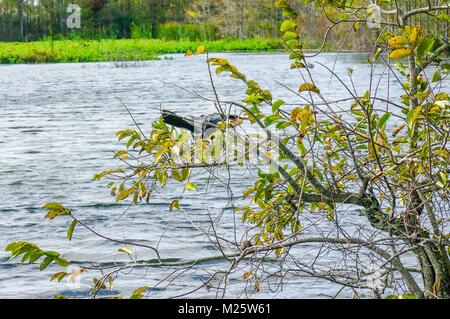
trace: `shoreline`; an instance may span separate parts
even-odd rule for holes
[[[156,39],[122,39],[116,40],[102,39],[100,40],[60,40],[50,41],[50,40],[30,42],[0,42],[0,64],[32,64],[55,63],[101,62],[143,61],[154,60],[159,60],[161,55],[168,54],[182,54],[189,50],[194,51],[200,46],[205,46],[208,51],[212,53],[221,52],[266,52],[281,49],[281,41],[273,39],[222,40],[214,41],[168,41]]]
[[[67,63],[112,62],[139,62],[165,59],[163,56],[174,54],[183,54],[189,50],[194,51],[202,45],[211,53],[282,53],[286,52],[279,40],[273,39],[254,38],[256,39],[234,40],[199,41],[168,41],[156,39],[123,39],[113,40],[109,39],[93,40],[66,40],[23,42],[0,42],[0,64],[6,65],[21,64],[44,64]],[[364,53],[364,51],[341,51],[341,53]],[[318,52],[313,49],[305,49],[305,52]],[[332,53],[334,52],[325,50],[324,52]]]

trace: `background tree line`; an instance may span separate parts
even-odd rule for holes
[[[166,29],[171,26],[176,27],[187,34],[187,38],[193,37],[192,32],[203,29],[209,31],[199,36],[206,38],[244,38],[258,36],[277,36],[277,26],[280,20],[280,13],[275,10],[272,5],[272,0],[140,0],[14,0],[0,0],[0,41],[28,41],[40,39],[51,36],[60,37],[103,38],[122,38],[141,37],[152,38],[169,36],[161,26],[165,23],[171,23]],[[82,30],[69,30],[66,25],[67,14],[66,10],[69,3],[75,3],[81,6],[82,12]]]
[[[225,38],[238,39],[259,37],[270,38],[278,38],[282,13],[273,6],[274,0],[72,0],[0,0],[0,41],[33,41],[48,38],[92,39],[109,38],[160,38],[168,40],[186,39],[191,40],[212,40]],[[323,0],[294,0],[290,3],[299,13],[299,25],[307,46],[318,47],[332,22],[334,12],[330,5],[329,10],[319,5]],[[334,27],[328,38],[329,45],[346,40],[343,49],[366,49],[371,40],[361,36],[361,32],[365,32],[365,24],[360,24],[359,28],[338,25]],[[82,10],[81,30],[71,30],[67,28],[66,21],[68,16],[67,9],[69,3],[78,4]],[[398,6],[406,10],[411,7],[427,4],[427,0],[395,1],[378,1],[387,9]],[[448,31],[448,22],[444,21],[445,27],[436,22],[431,28],[436,32]],[[368,5],[368,0],[357,0],[363,6]],[[320,6],[320,10],[314,9]],[[367,13],[361,12],[362,16]]]

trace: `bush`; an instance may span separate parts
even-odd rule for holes
[[[72,40],[76,40],[85,39],[90,40],[113,39],[117,39],[119,34],[119,29],[115,26],[99,26],[95,28],[89,28],[77,30],[72,30],[65,36],[54,37],[55,40],[66,40],[64,39]],[[47,41],[47,38],[42,39]]]
[[[131,38],[134,39],[148,39],[152,38],[152,26],[150,25],[137,25],[133,23],[131,27]]]
[[[193,41],[210,40],[214,40],[218,39],[218,32],[217,27],[211,24],[196,25],[194,24],[185,24],[174,22],[168,22],[159,26],[158,31],[158,38],[166,40],[188,40]]]

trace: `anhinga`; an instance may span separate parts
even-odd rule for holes
[[[237,121],[242,118],[235,115],[231,115],[224,117],[217,113],[212,114],[208,115],[203,115],[199,117],[195,117],[189,116],[186,117],[180,116],[173,112],[166,110],[161,110],[162,116],[165,123],[172,126],[185,129],[192,132],[193,134],[196,133],[204,135],[205,131],[212,129],[218,128],[218,124],[222,122],[226,121],[227,118],[233,121]]]

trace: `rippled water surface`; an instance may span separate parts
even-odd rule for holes
[[[163,257],[189,259],[220,254],[199,231],[197,227],[209,227],[209,215],[216,217],[227,204],[226,188],[218,182],[185,197],[181,212],[169,213],[168,202],[181,191],[171,186],[156,197],[151,204],[128,208],[127,204],[115,204],[104,184],[92,182],[93,174],[117,164],[112,158],[113,151],[119,149],[114,133],[120,129],[132,127],[133,123],[119,100],[124,101],[144,129],[149,130],[152,121],[158,117],[160,106],[185,114],[199,115],[215,111],[212,104],[194,97],[171,83],[213,97],[208,80],[208,70],[203,57],[186,58],[177,55],[165,60],[140,63],[135,67],[125,67],[111,63],[0,66],[0,297],[50,298],[57,293],[67,293],[72,290],[75,296],[83,296],[89,291],[90,275],[83,276],[79,287],[49,282],[50,275],[59,270],[54,266],[43,272],[37,271],[37,265],[22,265],[9,261],[3,249],[10,241],[27,240],[36,243],[43,248],[62,251],[70,260],[95,260],[101,262],[111,262],[124,259],[114,254],[120,246],[103,241],[78,228],[71,244],[66,239],[67,220],[44,222],[41,206],[48,201],[61,201],[93,228],[110,237],[138,241],[154,245],[162,238],[160,248]],[[292,70],[285,54],[223,54],[251,78],[257,79],[265,87],[272,89],[275,98],[281,97],[292,103],[298,102],[295,95],[275,82],[280,82],[295,90],[302,81],[298,73]],[[281,292],[275,295],[265,285],[256,297],[331,297],[339,289],[327,283],[302,277],[292,278]],[[366,90],[369,69],[364,55],[346,54],[340,56],[325,54],[315,60],[332,66],[336,62],[335,71],[341,76],[346,77],[348,66],[355,66],[354,81],[360,95]],[[168,297],[189,291],[208,278],[208,272],[225,267],[226,263],[215,261],[194,272],[186,273],[169,285],[158,286],[150,296],[161,298]],[[168,270],[156,268],[145,272],[134,272],[117,281],[115,293],[128,294],[142,285],[154,286]],[[344,96],[345,90],[317,64],[311,71],[328,100],[335,100]],[[215,82],[220,96],[227,100],[242,100],[245,94],[244,86],[221,75]],[[239,194],[252,183],[255,176],[248,171],[237,169],[231,185],[235,193]],[[230,210],[225,210],[218,230],[221,235],[233,241],[235,223]],[[227,297],[242,297],[243,286],[236,280],[227,293]],[[201,289],[191,296],[197,297],[215,297],[214,293]],[[138,259],[155,258],[150,251],[138,250]],[[314,257],[314,246],[298,252]],[[206,185],[208,176],[197,176],[198,185]],[[380,86],[381,95],[387,96],[385,77]],[[399,93],[398,85],[391,82],[391,94]],[[360,217],[357,212],[349,212],[353,222]],[[237,229],[243,227],[237,218]],[[329,256],[329,263],[333,262],[333,256]],[[375,72],[382,75],[382,68]],[[236,240],[240,241],[238,230]]]

